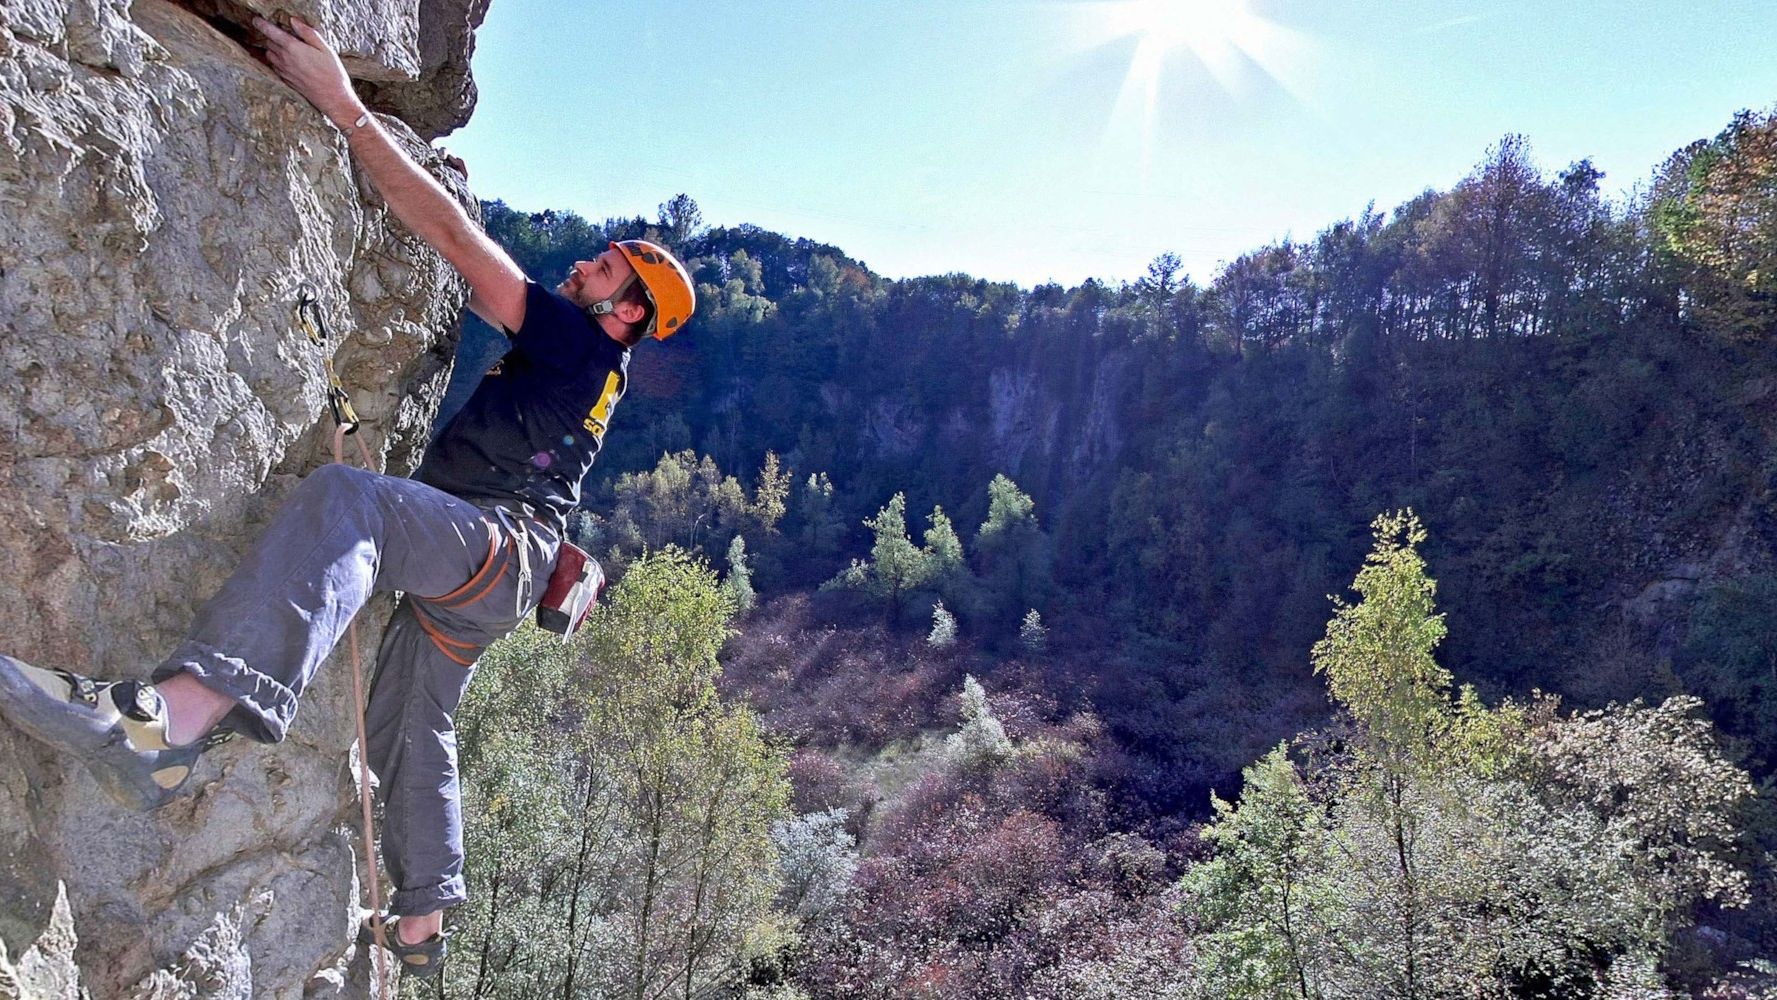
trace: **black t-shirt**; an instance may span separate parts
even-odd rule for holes
[[[596,326],[579,307],[533,282],[528,282],[524,324],[512,337],[512,349],[486,374],[464,406],[431,443],[415,479],[466,500],[518,500],[564,529],[568,513],[578,504],[582,479],[592,466],[614,407],[626,389],[629,352]]]

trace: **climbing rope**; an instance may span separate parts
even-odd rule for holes
[[[368,753],[364,683],[357,620],[355,615],[348,627],[348,643],[352,668],[363,845],[370,902],[372,936],[382,947],[373,948],[372,960],[380,997],[392,997],[388,981],[389,963],[380,895],[380,876],[375,854],[374,819]],[[352,434],[365,468],[374,472],[374,462],[363,438],[355,435],[360,421],[335,370],[328,345],[326,325],[312,288],[306,285],[299,290],[296,315],[309,340],[321,348],[323,364],[329,387],[329,403],[335,423],[332,444],[333,462],[344,465],[344,439]]]

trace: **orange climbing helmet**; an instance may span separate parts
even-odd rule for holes
[[[663,340],[682,329],[695,311],[695,291],[690,277],[684,266],[665,248],[646,240],[632,239],[611,243],[611,247],[623,253],[643,285],[653,306],[653,314],[643,334],[651,334],[656,340]]]

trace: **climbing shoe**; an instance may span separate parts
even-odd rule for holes
[[[199,755],[228,737],[228,730],[219,730],[193,744],[174,747],[165,741],[169,710],[154,686],[133,680],[105,682],[63,671],[40,668],[0,655],[0,713],[27,735],[78,757],[108,793],[125,806],[140,810],[154,809],[174,799],[189,777]]]
[[[428,978],[437,974],[447,953],[447,935],[439,933],[415,944],[405,944],[400,940],[398,928],[401,918],[397,914],[384,917],[379,934],[368,918],[361,923],[358,938],[361,944],[383,946],[398,958],[408,973],[421,978]]]

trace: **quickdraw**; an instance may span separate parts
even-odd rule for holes
[[[344,428],[347,434],[355,433],[360,423],[345,389],[334,367],[331,352],[328,348],[327,328],[312,286],[304,284],[299,290],[296,311],[298,325],[302,327],[310,342],[321,348],[324,371],[328,382],[328,400],[336,425]]]

